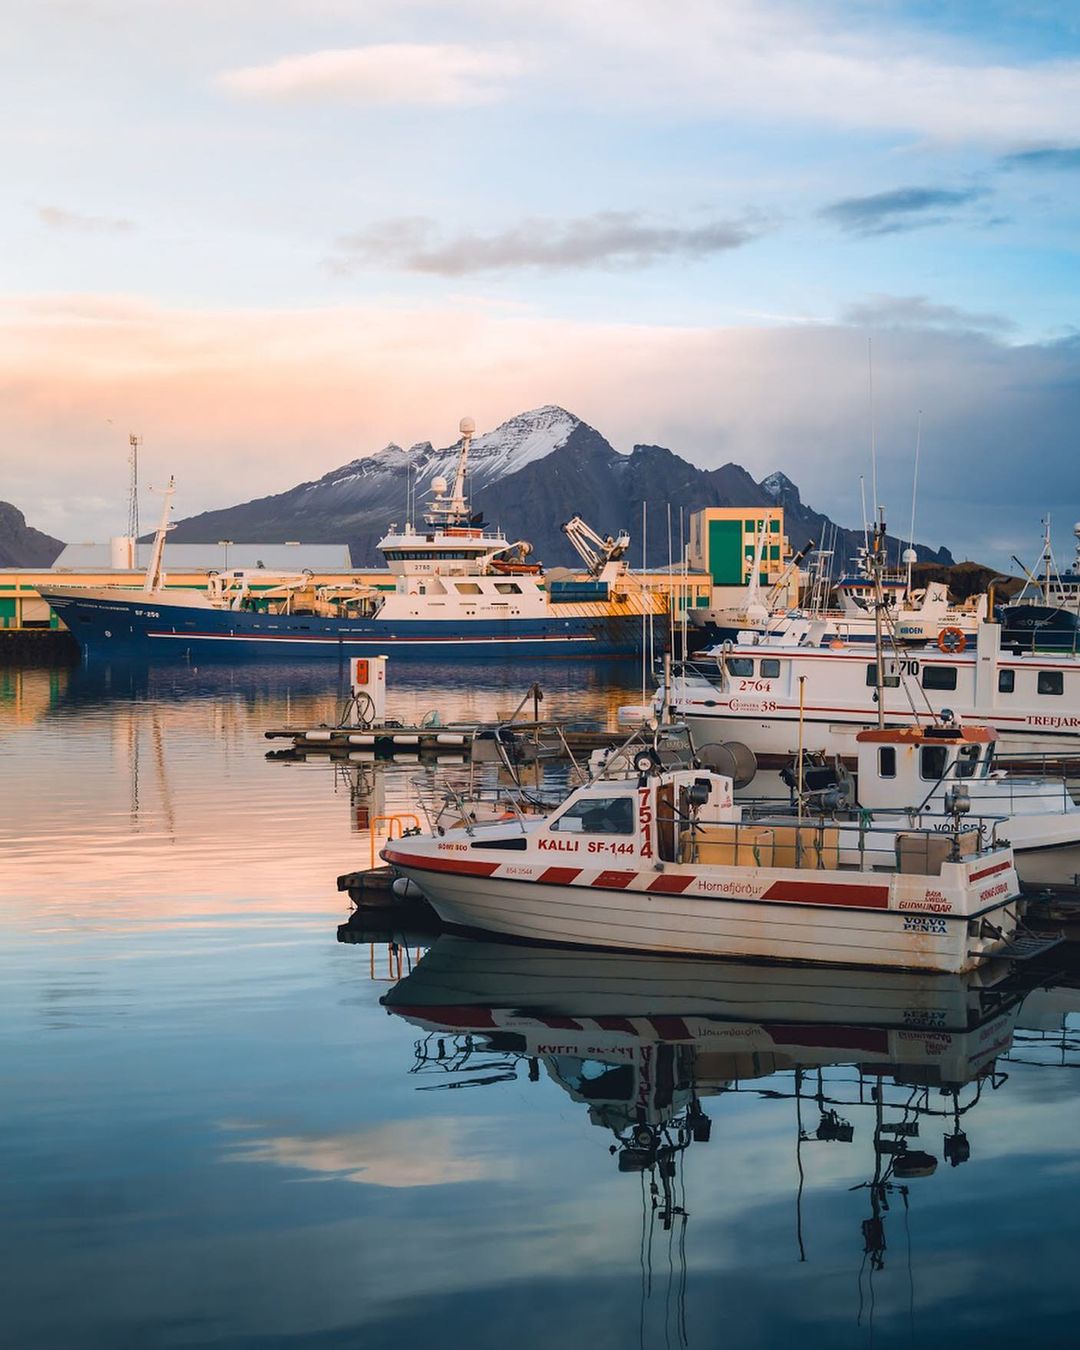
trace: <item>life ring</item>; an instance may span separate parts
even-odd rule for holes
[[[963,631],[956,627],[946,627],[938,634],[937,645],[941,652],[952,655],[963,653],[967,645],[967,640]]]

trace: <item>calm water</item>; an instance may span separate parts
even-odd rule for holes
[[[348,908],[333,879],[367,862],[369,814],[409,808],[418,768],[268,762],[266,727],[332,718],[339,698],[334,669],[189,671],[0,671],[0,1311],[0,1342],[15,1347],[622,1347],[1030,1345],[1075,1345],[1080,1214],[1080,959],[1024,998],[1011,988],[619,958],[440,939],[427,955],[335,940]],[[513,705],[533,673],[514,668],[407,672],[391,670],[394,711],[480,717]],[[542,669],[546,713],[613,720],[616,705],[639,698],[634,667]]]

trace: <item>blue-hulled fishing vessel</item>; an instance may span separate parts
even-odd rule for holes
[[[504,659],[620,655],[640,652],[647,631],[662,638],[665,625],[648,623],[649,616],[664,613],[664,602],[631,575],[624,560],[629,536],[601,539],[577,519],[565,528],[590,567],[587,579],[551,579],[530,558],[531,548],[526,541],[512,541],[472,513],[465,491],[469,446],[476,427],[468,417],[461,422],[461,446],[453,485],[438,476],[420,525],[391,526],[378,545],[394,585],[389,591],[361,582],[320,586],[309,573],[276,574],[260,568],[209,573],[206,589],[167,587],[163,561],[174,485],[170,482],[143,587],[44,585],[38,588],[90,658],[168,659],[349,657],[390,653],[412,657]]]

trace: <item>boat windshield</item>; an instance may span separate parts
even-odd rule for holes
[[[966,778],[974,776],[978,769],[981,750],[980,745],[964,745],[959,748],[955,770],[957,778]]]
[[[603,834],[634,834],[634,818],[633,803],[628,796],[612,797],[586,797],[574,802],[550,825],[551,829],[571,832]]]

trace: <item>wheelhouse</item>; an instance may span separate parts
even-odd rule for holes
[[[938,785],[985,778],[990,774],[997,737],[991,727],[963,727],[956,723],[931,726],[864,730],[856,735],[859,803],[869,809],[887,809],[901,803],[915,805],[925,801]]]

